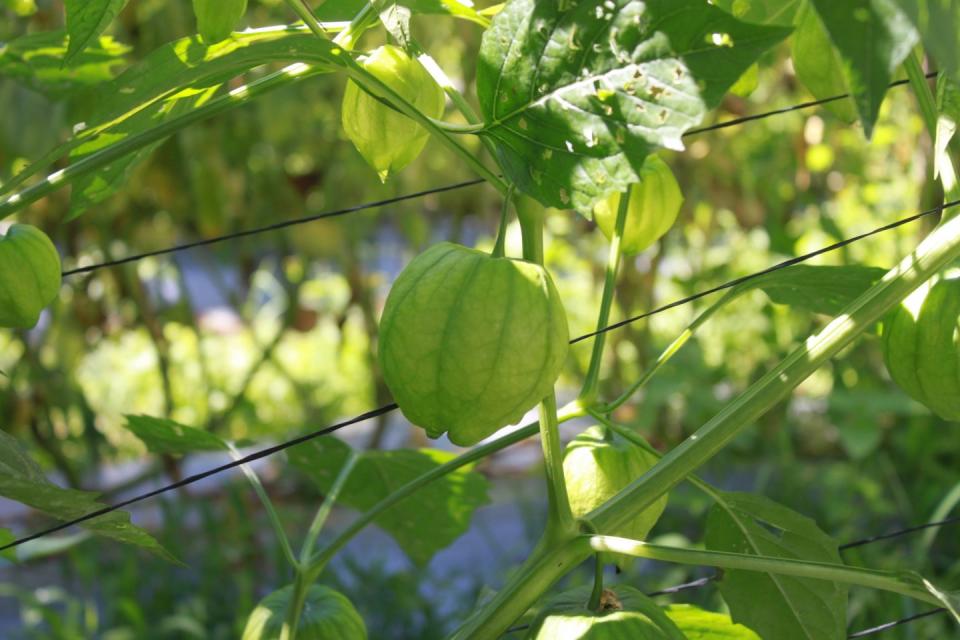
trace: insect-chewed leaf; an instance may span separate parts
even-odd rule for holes
[[[733,620],[751,628],[762,637],[780,640],[840,640],[845,637],[847,590],[845,585],[826,581],[739,570],[727,570],[719,583],[720,592],[729,606]],[[744,493],[724,493],[725,506],[715,505],[709,513],[705,541],[707,549],[841,564],[838,547],[833,539],[818,528],[814,521],[763,497]]]
[[[656,145],[679,149],[683,132],[699,123],[758,56],[790,33],[788,28],[744,23],[701,0],[583,0],[561,10],[562,2],[510,1],[484,35],[476,84],[486,123],[485,133],[495,141],[509,177],[518,187],[549,206],[572,207],[589,217],[594,203],[612,192],[623,192],[636,180],[645,157]]]

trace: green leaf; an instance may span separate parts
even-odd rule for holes
[[[415,494],[382,514],[374,522],[395,539],[413,561],[419,565],[425,565],[435,553],[446,547],[466,531],[474,510],[488,503],[486,478],[465,467],[425,486]],[[361,454],[337,502],[365,512],[404,485],[455,457],[450,453],[430,449],[410,450],[372,451]],[[350,450],[349,446],[334,438],[325,438],[297,446],[287,452],[291,463],[311,478],[321,491],[329,491]]]
[[[109,25],[126,4],[127,0],[64,0],[66,15],[66,25],[69,36],[69,43],[66,55],[63,61],[66,65],[74,62],[84,49],[92,45]]]
[[[22,36],[0,46],[0,76],[10,77],[35,90],[55,98],[82,87],[94,85],[112,79],[117,67],[126,64],[125,55],[131,50],[128,46],[115,42],[112,38],[103,36],[77,56],[71,66],[64,66],[63,61],[67,48],[67,37],[64,31],[45,31]]]
[[[938,69],[950,74],[954,81],[960,83],[960,4],[953,0],[895,0],[919,32],[925,48],[936,60]]]
[[[771,272],[749,280],[735,287],[733,291],[738,294],[751,289],[761,289],[776,304],[781,304],[831,316],[839,315],[845,307],[882,278],[887,271],[881,268],[856,265],[842,266],[819,266],[798,264]]]
[[[427,14],[446,15],[467,20],[484,27],[490,25],[490,20],[480,14],[471,6],[459,0],[404,0],[400,2],[390,3],[408,8],[415,14]],[[367,0],[328,0],[315,9],[315,14],[321,21],[350,21],[365,5]]]
[[[0,496],[22,503],[60,520],[71,520],[103,508],[103,504],[96,502],[97,494],[89,492],[61,488],[48,480],[37,463],[31,459],[12,436],[0,430]],[[172,561],[176,561],[157,541],[143,530],[131,524],[129,513],[121,511],[116,511],[86,522],[82,526],[100,535],[144,548]]]
[[[806,3],[797,16],[797,28],[793,35],[791,53],[797,78],[816,99],[820,100],[851,93],[844,74],[834,71],[842,68],[842,61],[839,53],[830,39],[819,16],[810,5]],[[857,118],[857,111],[853,100],[848,98],[829,102],[822,105],[845,123],[854,123]]]
[[[780,640],[838,640],[845,638],[847,589],[845,585],[818,580],[727,569],[719,583],[719,589],[730,608],[733,620],[751,628],[762,637]],[[820,530],[812,520],[763,497],[741,493],[725,493],[726,506],[716,505],[709,512],[705,541],[707,549],[842,564],[836,542]]]
[[[195,37],[174,41],[155,50],[139,63],[111,81],[94,89],[103,98],[87,123],[88,129],[78,137],[85,141],[70,152],[71,161],[76,162],[128,137],[202,106],[230,79],[241,73],[270,62],[339,62],[333,53],[337,46],[300,29],[270,28],[239,34],[216,44],[206,45]],[[135,163],[147,157],[163,140],[143,148],[76,182],[72,193],[70,218],[76,218],[90,206],[109,197],[121,186]]]
[[[854,97],[854,101],[866,136],[870,137],[882,102],[894,73],[918,41],[919,36],[907,17],[892,0],[851,0],[847,2],[832,0],[810,0],[843,61],[840,68]],[[835,73],[835,69],[823,68],[825,74]]]
[[[595,202],[636,182],[644,159],[657,146],[682,150],[681,135],[698,124],[757,58],[789,33],[790,29],[747,24],[700,0],[583,0],[564,10],[559,2],[511,0],[495,18],[481,45],[477,86],[486,126],[483,134],[494,140],[509,180],[547,206],[574,208],[588,217]]]
[[[746,22],[761,24],[769,24],[785,26],[792,26],[798,12],[804,4],[802,0],[714,0],[713,4],[723,9],[738,18]]]
[[[14,534],[10,531],[6,529],[0,529],[0,547],[4,546],[11,543],[16,539]],[[17,562],[16,548],[12,548],[4,551],[0,552],[0,559],[6,560],[12,562]]]
[[[214,43],[228,38],[247,11],[247,0],[193,0],[192,4],[197,23],[198,32],[206,43]]]
[[[166,455],[183,455],[199,451],[218,451],[227,450],[228,446],[222,439],[208,431],[183,425],[171,420],[145,416],[126,415],[128,429],[147,446],[148,450],[155,454]]]
[[[762,640],[759,636],[747,627],[733,622],[728,615],[703,610],[689,604],[672,604],[666,608],[666,613],[673,621],[688,640]]]

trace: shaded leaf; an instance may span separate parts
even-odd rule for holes
[[[719,588],[730,609],[733,620],[749,627],[765,638],[781,640],[838,640],[845,638],[847,590],[845,585],[819,580],[728,569],[719,582]],[[724,493],[726,508],[717,503],[711,510],[708,517],[705,541],[707,549],[841,564],[837,542],[821,531],[812,520],[763,497],[741,493]]]
[[[792,39],[791,54],[797,78],[816,99],[820,100],[851,93],[844,74],[828,71],[842,68],[842,61],[839,53],[830,39],[818,14],[810,5],[806,3],[797,15],[797,27]],[[827,102],[823,106],[844,122],[853,123],[857,118],[856,106],[851,98]]]
[[[126,4],[128,0],[64,0],[66,15],[66,25],[69,36],[69,42],[64,64],[72,64],[84,50],[95,42]]]
[[[60,520],[72,520],[103,508],[103,504],[96,502],[97,493],[61,488],[49,481],[39,467],[10,435],[0,431],[0,496],[22,503]],[[130,523],[130,515],[123,511],[115,511],[81,525],[95,533],[123,542],[140,546],[169,560],[175,560],[156,540],[143,530]]]
[[[0,46],[0,76],[10,77],[35,90],[51,96],[59,96],[82,87],[94,85],[112,79],[116,69],[126,63],[125,55],[131,48],[105,36],[100,38],[76,57],[71,65],[65,66],[63,62],[67,48],[67,37],[64,31],[44,31],[19,37]]]
[[[127,415],[127,428],[145,444],[150,452],[162,455],[170,454],[175,455],[181,455],[201,451],[221,451],[229,449],[222,439],[208,431],[183,425],[171,420],[146,416],[139,416]]]
[[[729,615],[702,610],[697,607],[686,604],[672,604],[666,608],[666,613],[672,620],[688,640],[761,640],[759,636],[747,627],[733,622]]]
[[[811,0],[826,30],[841,56],[843,63],[840,68],[852,93],[865,134],[870,137],[882,102],[894,73],[918,41],[919,36],[907,17],[896,5],[894,0],[852,0],[848,2],[837,2],[833,0]],[[834,69],[824,67],[822,74],[836,73]]]
[[[716,0],[712,3],[738,18],[746,22],[787,26],[793,25],[798,12],[804,4],[802,0]]]
[[[899,6],[917,29],[926,49],[936,60],[938,68],[951,75],[954,81],[960,83],[960,4],[953,0],[895,0]]]
[[[765,274],[747,281],[734,288],[736,293],[759,288],[775,303],[805,309],[813,312],[831,316],[839,315],[848,304],[857,298],[885,275],[886,269],[858,265],[840,266],[821,266],[798,264]]]
[[[625,191],[638,177],[644,158],[658,146],[681,150],[681,134],[696,125],[761,54],[789,34],[789,28],[751,25],[699,0],[657,0],[639,1],[585,0],[561,10],[561,3],[511,0],[495,18],[481,45],[477,89],[486,124],[484,133],[495,142],[507,175],[523,191],[549,206],[575,209],[589,217],[594,203],[611,193]]]
[[[468,468],[462,468],[423,487],[413,495],[386,511],[374,522],[393,537],[415,563],[423,566],[437,552],[450,544],[467,530],[474,511],[488,502],[486,478]],[[337,502],[365,512],[404,485],[455,457],[450,453],[430,449],[373,451],[361,454]],[[291,463],[311,478],[321,491],[329,491],[350,451],[348,444],[334,438],[325,438],[297,446],[287,452]]]

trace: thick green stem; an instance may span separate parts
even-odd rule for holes
[[[592,611],[599,610],[603,592],[604,584],[604,565],[601,554],[597,553],[594,557],[595,566],[594,567],[594,583],[590,598],[588,602],[588,609]]]
[[[548,497],[548,517],[545,539],[549,541],[566,537],[576,530],[577,525],[572,513],[566,489],[563,468],[563,449],[560,443],[555,392],[551,390],[549,394],[542,400],[539,406],[541,443],[544,458]],[[543,230],[545,210],[538,203],[526,202],[524,197],[518,201],[517,211],[522,233],[524,260],[544,266]]]
[[[589,516],[600,531],[613,530],[650,505],[720,451],[728,442],[788,395],[800,383],[924,282],[960,255],[960,218],[953,218],[940,226],[878,283],[847,306],[844,312],[818,334],[810,338],[767,374],[730,403],[716,416],[689,438],[665,455],[657,465]]]
[[[287,4],[300,18],[312,32],[319,36],[326,38],[328,34],[311,10],[302,0],[287,0]]]
[[[919,578],[911,579],[913,575],[858,568],[842,565],[776,557],[669,547],[614,536],[592,535],[580,537],[579,541],[586,540],[592,552],[608,552],[635,557],[675,563],[778,574],[857,585],[897,593],[939,606],[942,602],[924,588]]]
[[[700,430],[662,458],[661,462],[587,518],[600,530],[612,530],[649,506],[678,483],[690,475],[758,417],[773,407],[804,379],[858,336],[923,282],[960,255],[960,217],[948,221],[936,229],[918,248],[882,280],[848,306],[843,314],[734,400]],[[454,636],[457,640],[489,638],[497,638],[536,601],[539,596],[570,568],[588,558],[594,552],[588,545],[570,544],[555,550],[547,558],[537,557],[527,562],[522,570],[498,592],[497,596],[468,620]]]
[[[632,190],[628,189],[626,193],[621,194],[613,236],[611,240],[609,254],[597,323],[597,332],[601,331],[607,327],[613,302],[622,255],[622,241]],[[605,331],[595,335],[593,348],[585,379],[579,396],[581,403],[587,406],[591,405],[596,398],[598,389],[601,364],[607,335]]]

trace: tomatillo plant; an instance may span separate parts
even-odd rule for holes
[[[858,3],[857,10],[823,0],[770,0],[759,4],[697,0],[513,0],[479,11],[466,3],[368,2],[347,22],[323,23],[304,0],[285,0],[299,24],[242,31],[246,0],[193,0],[200,35],[178,40],[101,88],[106,105],[65,143],[1,187],[0,216],[12,215],[68,184],[74,187],[71,219],[117,189],[140,153],[185,127],[295,82],[345,80],[340,119],[346,137],[383,182],[418,160],[431,136],[445,160],[463,163],[503,196],[497,238],[491,252],[440,241],[413,258],[392,285],[380,320],[377,358],[397,408],[428,436],[469,448],[458,455],[435,449],[357,452],[333,437],[308,440],[288,450],[288,461],[325,495],[296,554],[280,517],[254,471],[244,467],[290,567],[291,582],[266,597],[249,616],[244,639],[366,638],[367,628],[352,603],[320,582],[330,561],[367,525],[378,524],[420,565],[465,532],[475,509],[486,502],[486,483],[473,465],[517,442],[539,434],[547,493],[547,521],[539,541],[523,564],[451,636],[457,639],[497,639],[520,620],[529,623],[528,637],[664,640],[699,637],[844,639],[849,585],[868,586],[958,611],[957,595],[909,572],[887,572],[843,564],[836,542],[810,519],[760,496],[722,491],[699,478],[696,472],[823,365],[883,319],[887,362],[892,376],[908,393],[947,419],[960,419],[960,288],[948,269],[960,256],[960,217],[944,218],[920,245],[883,275],[843,266],[830,273],[855,284],[809,303],[835,319],[803,342],[678,446],[660,453],[640,433],[619,423],[617,410],[730,301],[751,286],[741,282],[700,315],[631,386],[610,398],[604,377],[606,346],[623,261],[656,245],[678,221],[685,198],[668,162],[732,89],[751,85],[768,53],[783,44],[799,22],[790,53],[812,93],[822,93],[825,78],[853,94],[841,110],[871,135],[891,73],[903,65],[932,140],[939,179],[949,197],[959,197],[949,143],[958,117],[952,102],[934,99],[913,49],[918,41],[942,58],[950,48],[915,3]],[[562,380],[570,342],[566,309],[545,260],[544,228],[547,215],[583,216],[610,240],[592,350],[576,400],[558,409],[556,383]],[[57,295],[61,274],[57,250],[40,230],[18,223],[0,239],[0,326],[30,329]],[[658,605],[629,585],[604,585],[603,565],[630,557],[724,569],[718,587],[730,614]],[[411,26],[437,12],[483,30],[473,87],[462,87],[415,40]],[[645,542],[676,486],[688,481],[713,500],[700,549],[674,548]],[[128,426],[153,452],[169,455],[204,449],[239,453],[217,435],[164,419],[132,416]],[[69,1],[65,65],[101,33],[120,2],[88,0],[103,20],[93,20]],[[757,287],[808,287],[824,272],[783,269],[767,273]],[[594,587],[554,593],[559,580],[592,558],[596,562]],[[334,503],[357,509],[358,518],[327,541],[321,536]],[[597,422],[562,446],[560,424],[584,415]],[[242,86],[228,80],[268,63],[286,65]],[[506,230],[515,215],[522,235],[522,251],[507,256]],[[0,462],[23,482],[38,482],[33,467]],[[66,152],[71,165],[21,188]],[[104,533],[147,546],[152,539],[125,529]],[[956,82],[956,62],[946,57],[944,82]],[[537,420],[498,434],[536,409]],[[764,601],[794,616],[763,615]],[[161,74],[172,60],[180,65],[181,78]]]

